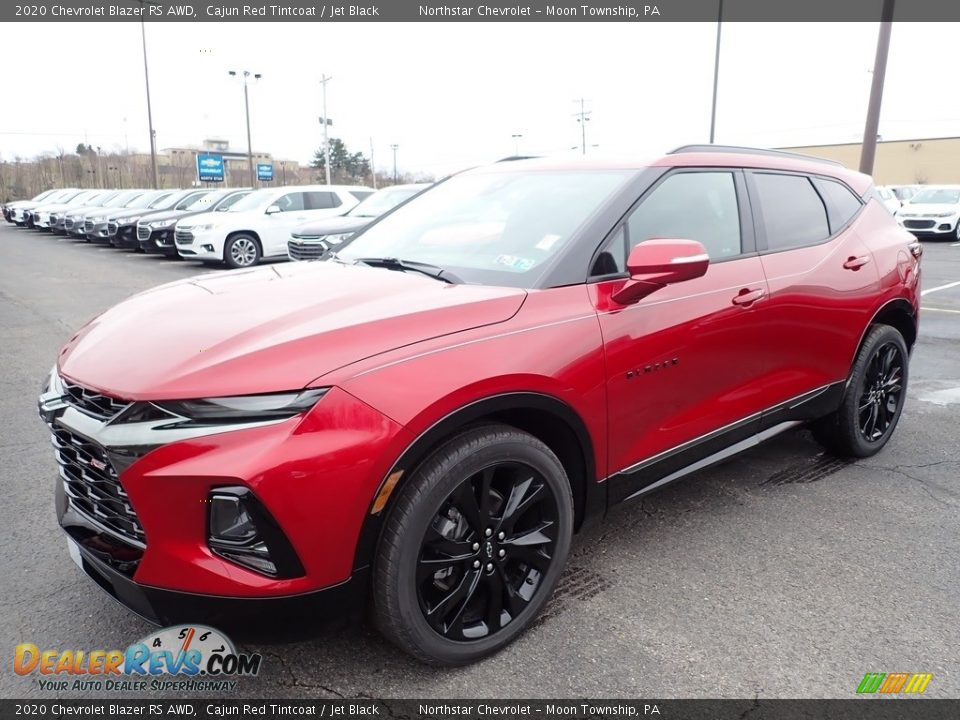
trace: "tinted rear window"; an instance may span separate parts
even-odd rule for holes
[[[826,240],[831,234],[825,205],[809,179],[803,176],[762,173],[754,173],[753,178],[757,192],[768,250],[777,251],[814,244]]]

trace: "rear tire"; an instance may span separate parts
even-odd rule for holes
[[[868,332],[853,364],[840,408],[834,413],[813,423],[812,430],[815,438],[831,452],[839,456],[861,458],[869,457],[880,451],[892,436],[901,414],[906,397],[909,357],[907,346],[901,334],[893,327],[886,325],[874,325]]]
[[[401,489],[385,523],[374,564],[372,601],[374,621],[382,633],[401,649],[430,665],[456,666],[467,664],[500,650],[527,629],[552,594],[567,557],[573,528],[573,503],[568,477],[556,456],[540,439],[505,425],[485,425],[467,431],[445,443],[426,460]]]

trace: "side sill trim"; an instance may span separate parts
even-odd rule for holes
[[[767,429],[683,468],[645,487],[626,497],[625,501],[645,495],[678,479],[756,446],[769,439],[785,431],[802,424],[802,421],[787,421]]]

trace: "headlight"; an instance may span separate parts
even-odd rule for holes
[[[351,233],[333,234],[324,236],[322,240],[327,243],[336,245],[341,243],[350,238],[355,233]]]
[[[95,223],[101,223],[105,221],[106,220],[105,216],[94,216],[89,218],[89,220]]]
[[[148,226],[154,229],[160,229],[168,227],[172,225],[176,222],[176,219],[170,219],[166,220],[161,220],[150,223]]]
[[[184,229],[194,232],[206,232],[214,230],[217,228],[217,224],[213,223],[209,224],[206,224],[189,227],[185,227]]]
[[[140,219],[141,216],[131,216],[133,217],[121,218],[117,221],[121,224],[128,224],[137,223]]]
[[[41,394],[51,393],[51,392],[61,396],[65,393],[61,380],[57,371],[56,365],[54,365],[42,384],[41,390]]]
[[[206,424],[240,422],[252,422],[283,419],[295,416],[309,410],[327,391],[327,387],[293,392],[212,398],[192,400],[153,402],[155,406],[199,424]]]
[[[934,217],[942,218],[951,217],[958,214],[958,211],[954,210],[954,211],[943,212],[934,214]]]

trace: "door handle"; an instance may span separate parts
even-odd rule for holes
[[[739,306],[749,306],[764,296],[765,292],[762,288],[753,289],[743,288],[737,295],[732,298],[732,303]]]
[[[869,263],[871,258],[868,256],[861,256],[857,257],[851,256],[842,264],[845,269],[856,271],[865,265]]]

